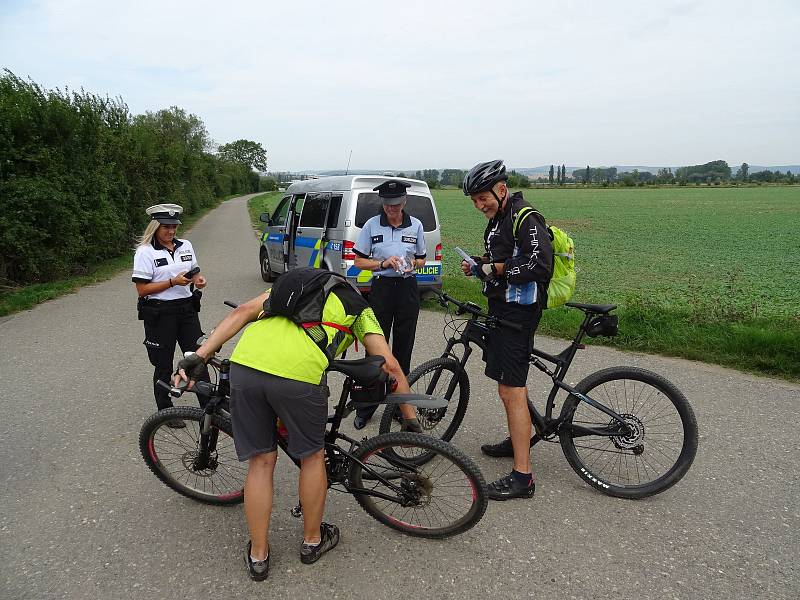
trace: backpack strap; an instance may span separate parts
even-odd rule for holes
[[[537,214],[544,221],[543,216],[538,211],[531,207],[525,205],[519,212],[515,218],[512,227],[512,234],[515,239],[517,235],[519,228],[521,224],[529,215],[533,214]]]

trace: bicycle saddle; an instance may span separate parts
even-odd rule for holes
[[[588,304],[567,302],[565,306],[576,308],[587,313],[606,314],[618,306],[614,304]]]
[[[349,377],[353,378],[357,383],[368,386],[386,379],[387,375],[381,368],[385,361],[384,357],[380,356],[368,356],[364,358],[355,360],[331,360],[328,370],[340,372]]]

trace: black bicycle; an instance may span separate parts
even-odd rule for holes
[[[642,498],[662,492],[678,482],[688,471],[696,454],[698,442],[697,422],[689,402],[676,386],[658,374],[636,367],[619,366],[603,369],[588,376],[573,387],[563,381],[578,350],[586,347],[580,342],[585,336],[615,336],[618,328],[617,315],[610,314],[617,305],[566,303],[570,307],[584,312],[584,318],[571,344],[557,355],[533,348],[530,363],[552,379],[553,386],[548,396],[544,415],[540,414],[529,398],[528,403],[535,434],[531,439],[531,446],[542,440],[551,441],[557,436],[569,465],[588,483],[605,494],[624,498]],[[520,325],[487,314],[476,303],[462,302],[442,292],[438,299],[444,307],[456,306],[455,314],[448,312],[445,327],[446,347],[441,357],[426,362],[415,368],[408,377],[412,390],[445,398],[449,404],[443,408],[417,408],[418,417],[425,433],[449,441],[454,436],[464,417],[469,400],[470,386],[465,366],[476,345],[486,359],[488,331],[498,326],[520,330]],[[382,435],[399,428],[397,407],[388,406],[382,416],[379,431]],[[553,416],[557,393],[562,389],[568,393],[557,418]],[[428,459],[430,455],[421,451],[409,459],[418,464]],[[454,351],[458,345],[463,349],[460,356]],[[543,361],[555,365],[551,370]]]
[[[408,432],[389,433],[358,441],[338,431],[342,421],[355,407],[349,399],[354,385],[369,388],[381,387],[385,392],[380,402],[413,404],[419,410],[434,410],[446,406],[446,400],[422,394],[391,394],[389,381],[382,367],[384,357],[373,356],[358,360],[332,362],[329,369],[345,375],[342,392],[334,413],[330,417],[324,446],[329,489],[352,494],[369,515],[385,525],[412,536],[431,538],[444,538],[467,531],[482,518],[488,503],[485,480],[477,466],[461,452],[443,440]],[[246,465],[238,461],[234,448],[230,415],[227,409],[229,397],[229,360],[214,358],[209,363],[217,377],[215,383],[197,381],[192,390],[210,397],[204,408],[181,406],[162,410],[149,417],[142,427],[139,438],[140,450],[148,466],[161,481],[182,495],[210,504],[230,504],[242,502]],[[414,464],[405,457],[422,453],[432,459],[424,465]],[[288,443],[287,431],[279,424],[279,446],[286,453]],[[180,388],[169,388],[175,398],[185,391]],[[291,512],[296,518],[302,514],[299,506]]]

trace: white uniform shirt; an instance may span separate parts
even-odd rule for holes
[[[172,253],[159,243],[154,236],[152,244],[138,247],[135,252],[132,276],[134,282],[145,283],[166,281],[188,271],[198,264],[192,245],[188,240],[174,239],[174,249]],[[192,295],[189,286],[175,285],[158,293],[148,295],[146,299],[171,300],[188,298]]]

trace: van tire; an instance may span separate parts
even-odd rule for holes
[[[265,248],[262,247],[260,251],[260,268],[262,280],[265,282],[271,282],[275,280],[275,276],[271,269],[271,265],[268,253]]]

